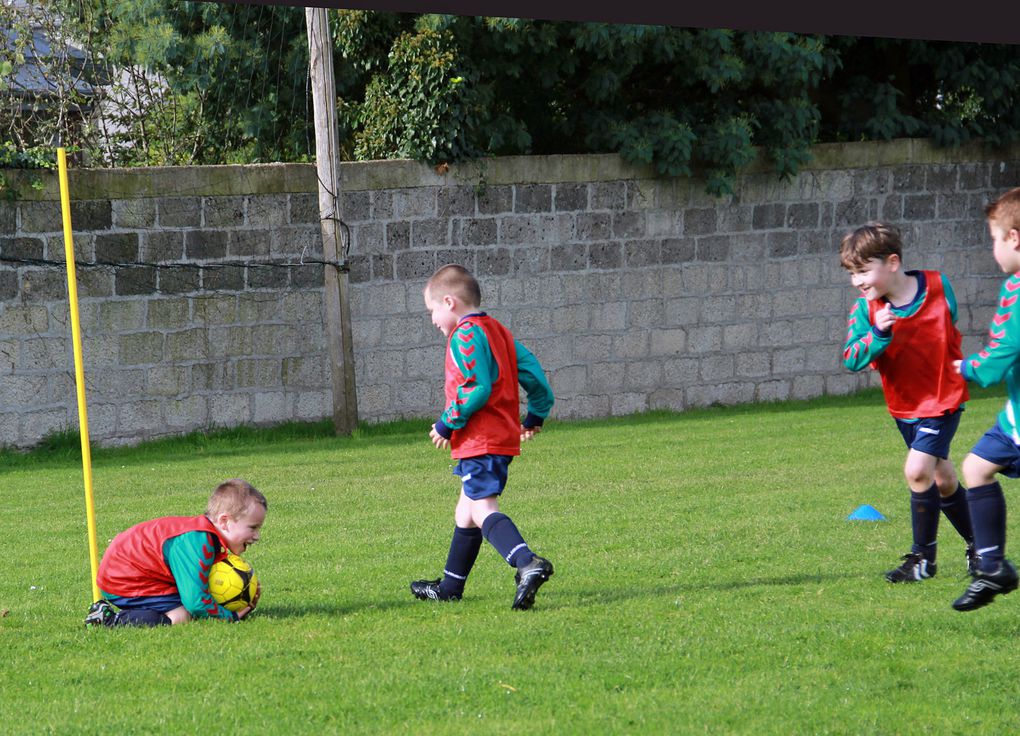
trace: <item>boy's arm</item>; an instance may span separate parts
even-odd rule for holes
[[[943,290],[951,316],[952,322],[955,324],[958,318],[958,303],[952,286],[949,280],[944,274],[940,274],[942,283]]]
[[[873,325],[870,319],[866,298],[860,297],[855,303],[848,320],[848,328],[847,335],[843,350],[843,360],[845,367],[852,371],[860,371],[867,367],[883,353],[892,341],[892,331],[884,331]]]
[[[519,342],[515,340],[515,349],[517,358],[518,382],[525,390],[527,397],[527,414],[522,424],[525,429],[529,429],[541,426],[551,410],[554,400],[552,389],[537,358]]]
[[[493,383],[498,377],[498,368],[494,362],[489,344],[483,330],[475,325],[468,323],[458,327],[452,336],[449,348],[460,375],[454,400],[448,405],[435,425],[436,433],[449,441],[454,430],[464,427],[471,415],[484,406],[491,394]]]
[[[177,584],[182,603],[193,618],[214,618],[235,621],[239,618],[232,612],[216,603],[208,589],[208,578],[218,547],[218,542],[210,533],[202,531],[192,531],[173,538],[164,543],[164,556]]]
[[[1005,281],[1000,292],[997,310],[991,322],[986,346],[980,351],[963,359],[960,368],[961,375],[967,380],[983,386],[990,386],[1003,380],[1009,370],[1020,358],[1020,278],[1015,273]]]

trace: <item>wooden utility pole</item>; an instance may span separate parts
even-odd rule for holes
[[[326,9],[305,7],[314,112],[320,219],[323,245],[323,259],[327,264],[324,269],[326,324],[326,337],[329,347],[333,402],[333,421],[337,434],[349,435],[356,428],[358,421],[349,296],[349,286],[345,260],[346,250],[340,226],[341,183],[338,156],[338,132],[336,122],[336,98],[332,48]]]

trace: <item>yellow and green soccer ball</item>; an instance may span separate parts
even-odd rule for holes
[[[238,555],[230,553],[225,559],[212,565],[209,575],[209,590],[216,602],[231,611],[238,612],[251,604],[255,597],[258,587],[257,577],[252,566]]]

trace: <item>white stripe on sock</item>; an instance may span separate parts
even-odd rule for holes
[[[515,553],[519,550],[527,547],[527,543],[521,543],[514,547],[508,554],[505,559],[509,563]]]

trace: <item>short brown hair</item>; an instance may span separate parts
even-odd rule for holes
[[[482,297],[479,283],[471,273],[464,267],[458,264],[447,264],[436,270],[426,283],[425,290],[431,298],[441,297],[448,294],[456,297],[468,306],[475,307],[480,306]]]
[[[1005,230],[1015,229],[1020,230],[1020,186],[1006,192],[985,207],[985,212],[987,219]]]
[[[892,255],[902,258],[902,241],[899,231],[890,225],[879,222],[870,222],[857,228],[843,237],[840,248],[841,265],[848,270],[857,270],[874,258],[885,259]]]
[[[260,504],[268,511],[268,504],[264,495],[245,480],[239,478],[235,478],[222,482],[210,495],[205,515],[211,520],[224,513],[233,519],[237,519],[243,515],[255,504]]]

